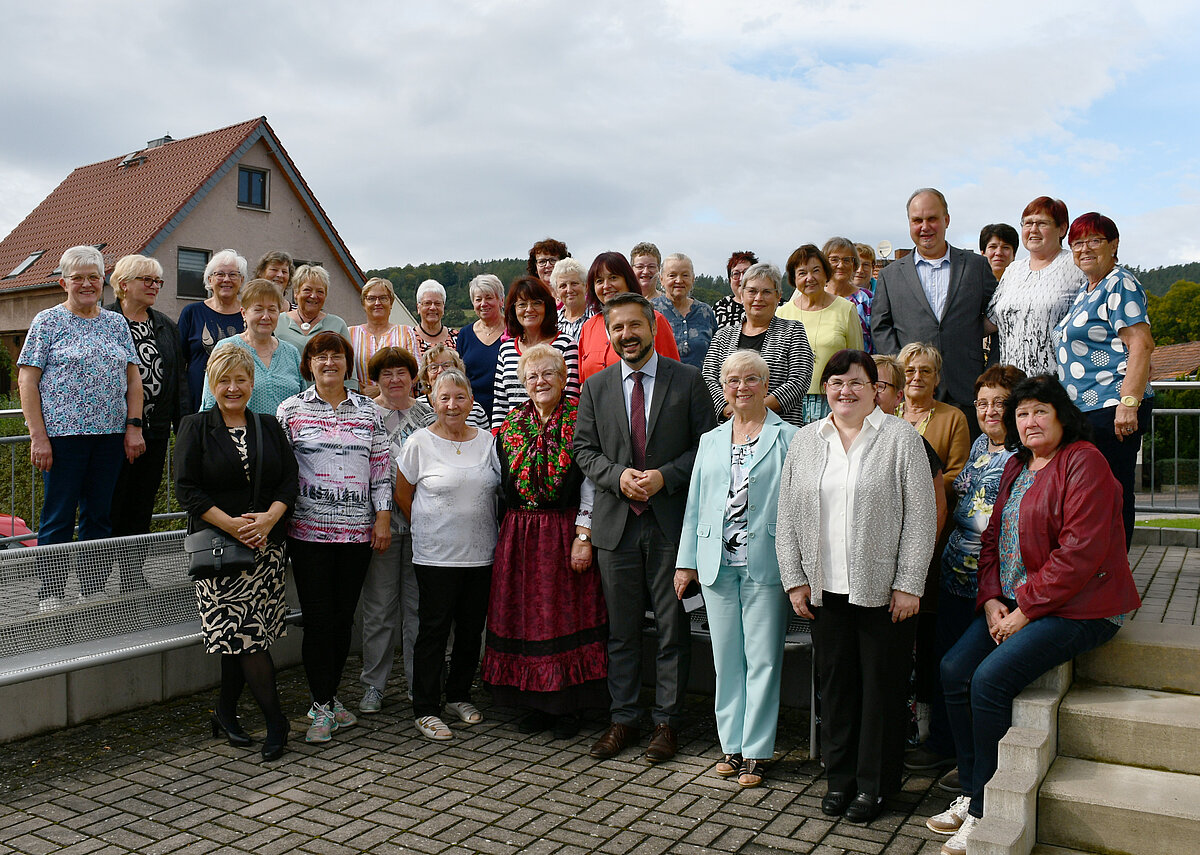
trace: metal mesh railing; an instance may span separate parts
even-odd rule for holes
[[[0,585],[6,594],[0,602],[0,670],[4,670],[4,658],[98,643],[104,640],[198,621],[195,587],[187,574],[187,559],[182,550],[183,531],[173,531],[130,537],[0,551]]]

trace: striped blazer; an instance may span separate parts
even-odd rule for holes
[[[516,340],[505,338],[500,345],[495,376],[493,406],[491,416],[491,428],[493,432],[497,431],[511,410],[521,406],[530,399],[518,375],[518,362],[521,357]],[[567,372],[564,396],[578,403],[580,391],[578,346],[568,333],[561,333],[549,343],[564,356]]]
[[[769,394],[774,395],[781,405],[779,414],[786,422],[803,427],[802,402],[812,379],[814,361],[803,323],[774,317],[770,322],[763,341],[761,352],[769,367]],[[725,359],[736,350],[742,327],[738,325],[719,328],[711,341],[702,372],[719,420],[726,403],[720,381],[720,369]]]

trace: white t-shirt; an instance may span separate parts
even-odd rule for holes
[[[488,431],[477,429],[475,438],[461,443],[438,437],[428,427],[414,432],[404,445],[398,471],[415,487],[411,516],[414,563],[437,566],[470,567],[492,564],[498,534],[497,521],[498,488],[500,481],[499,463],[492,436]]]

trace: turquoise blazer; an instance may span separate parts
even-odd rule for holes
[[[711,586],[716,580],[722,559],[722,540],[726,502],[731,482],[732,419],[702,435],[692,471],[676,567],[697,570],[700,582]],[[785,421],[769,409],[750,470],[748,521],[748,576],[760,584],[781,584],[776,548],[776,526],[780,478],[789,445],[798,428]]]

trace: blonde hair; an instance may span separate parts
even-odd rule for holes
[[[328,273],[321,265],[310,265],[306,264],[299,267],[296,271],[294,276],[290,282],[294,294],[298,291],[299,287],[310,280],[314,280],[323,285],[327,294],[330,286],[330,278]]]
[[[878,369],[886,369],[891,375],[890,382],[899,389],[903,389],[904,381],[904,372],[903,367],[900,362],[896,357],[889,354],[873,354],[872,358],[875,362]]]
[[[360,301],[365,308],[367,298],[372,288],[379,286],[385,288],[390,298],[390,301],[393,305],[397,299],[393,284],[387,279],[379,277],[375,277],[368,280],[364,285],[360,293]]]
[[[749,369],[758,373],[762,380],[765,387],[769,380],[769,365],[759,352],[748,349],[740,349],[733,352],[725,359],[720,368],[719,377],[723,385],[730,371]]]
[[[240,369],[246,371],[253,384],[255,369],[253,358],[247,350],[231,342],[222,346],[215,348],[210,357],[206,370],[207,385],[215,396],[215,385],[223,378],[234,371]]]
[[[243,287],[240,296],[240,300],[244,307],[258,303],[265,303],[269,300],[277,304],[282,312],[286,311],[289,305],[283,296],[277,283],[273,281],[259,278],[252,280]]]
[[[455,349],[445,344],[439,344],[432,347],[421,357],[419,374],[418,378],[422,388],[427,390],[431,388],[429,383],[428,368],[429,364],[437,357],[448,355],[452,358],[457,369],[465,373],[465,365],[461,357]]]
[[[542,342],[529,348],[522,353],[518,360],[517,370],[520,381],[524,384],[526,377],[526,366],[532,362],[548,361],[554,363],[554,370],[565,379],[567,375],[567,370],[565,360],[561,352],[547,343]]]
[[[922,342],[912,342],[902,347],[897,356],[899,362],[906,368],[913,358],[921,356],[931,359],[936,374],[941,375],[943,362],[941,353],[933,345]]]
[[[155,259],[137,254],[125,255],[117,261],[110,276],[110,283],[118,300],[123,300],[126,294],[125,283],[140,276],[152,276],[158,279],[163,278],[163,269],[161,263]]]

